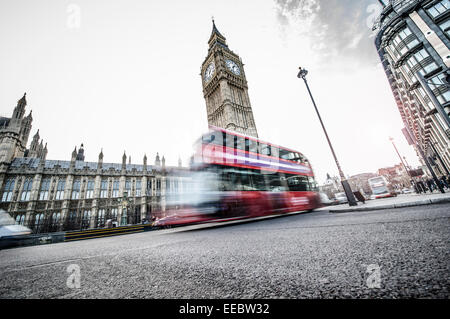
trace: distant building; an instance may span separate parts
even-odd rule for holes
[[[411,187],[411,179],[408,173],[405,169],[402,164],[399,164],[392,167],[380,168],[377,172],[379,176],[384,176],[387,180],[396,190],[400,190],[406,187]]]
[[[335,176],[331,177],[328,173],[327,178],[324,184],[323,185],[319,187],[319,190],[327,195],[329,199],[335,198],[335,194],[338,193],[343,192],[343,188],[340,180],[339,177]]]
[[[350,177],[349,179],[348,177],[348,181],[353,191],[359,191],[364,194],[371,195],[372,191],[369,185],[368,180],[373,177],[377,177],[377,174],[371,173],[362,173]]]
[[[401,116],[405,126],[404,133],[410,145],[414,145],[418,154],[422,151],[428,162],[430,157],[439,155],[442,161],[437,159],[434,163],[438,170],[437,175],[445,174],[450,165],[450,130],[448,123],[450,108],[450,88],[449,84],[450,50],[450,0],[378,0],[383,7],[382,13],[375,24],[374,29],[378,29],[375,44],[396,101]],[[424,77],[425,81],[423,87],[419,81],[418,72]],[[420,161],[425,164],[424,159],[419,155]]]

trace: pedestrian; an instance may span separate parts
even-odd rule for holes
[[[446,179],[445,181],[445,176],[442,176],[440,180],[439,179],[439,183],[440,183],[442,188],[448,188],[448,185]]]
[[[426,187],[423,181],[421,180],[420,179],[418,183],[422,193],[422,190],[425,194],[427,191]]]
[[[449,189],[450,187],[449,188],[449,183],[447,181],[445,176],[442,176],[441,179],[442,182],[445,187],[445,188]]]
[[[360,191],[356,191],[355,193],[354,191],[354,196],[361,202],[364,204],[365,204],[365,199],[361,192]]]
[[[420,194],[421,192],[419,189],[417,184],[412,181],[411,180],[411,185],[412,185],[414,189],[416,194]]]

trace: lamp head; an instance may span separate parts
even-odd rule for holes
[[[305,78],[308,73],[308,71],[307,70],[302,68],[303,67],[299,67],[299,72],[297,76],[299,77],[297,78],[300,78],[305,79]]]

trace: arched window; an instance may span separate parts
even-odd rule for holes
[[[141,196],[141,192],[142,184],[140,179],[138,180],[136,180],[136,197],[140,197]]]
[[[56,194],[55,199],[56,200],[61,200],[65,197],[64,196],[65,180],[61,179],[58,181]]]
[[[21,197],[21,201],[28,201],[30,198],[31,191],[32,185],[32,178],[26,178],[24,183],[22,192]]]
[[[48,199],[50,184],[50,178],[44,178],[41,183],[41,187],[39,195],[39,200],[46,200]]]
[[[105,223],[105,209],[101,209],[98,211],[97,218],[97,227],[104,227]]]
[[[118,180],[114,180],[113,182],[113,186],[112,197],[118,197],[119,195],[119,182]]]
[[[115,221],[117,220],[118,210],[117,208],[112,208],[111,211],[111,219]]]
[[[12,200],[13,191],[15,182],[15,179],[13,178],[8,178],[6,181],[2,197],[2,202],[8,202]]]
[[[20,225],[24,225],[25,218],[25,214],[18,214],[16,217],[16,224]]]
[[[77,179],[73,182],[73,186],[71,199],[79,199],[79,195],[81,186],[81,182],[80,179]]]
[[[39,213],[35,215],[34,230],[35,233],[39,233],[44,223],[44,215],[43,213]]]
[[[101,181],[100,198],[107,198],[108,182],[106,179],[104,179]]]
[[[89,199],[93,197],[94,185],[94,181],[92,180],[88,180],[87,184],[86,193],[86,199]]]
[[[86,210],[83,212],[82,223],[82,229],[86,229],[89,228],[90,224],[91,211],[90,210]]]

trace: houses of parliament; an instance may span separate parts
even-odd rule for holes
[[[7,211],[17,222],[30,228],[35,233],[103,227],[108,220],[116,221],[119,225],[140,223],[145,220],[152,220],[157,212],[165,209],[166,198],[181,191],[185,185],[184,180],[189,169],[181,166],[181,160],[176,167],[165,166],[165,158],[157,153],[153,163],[149,164],[145,155],[140,164],[132,164],[124,152],[121,163],[103,163],[103,151],[99,152],[97,162],[85,162],[84,146],[76,147],[66,161],[47,159],[48,150],[37,129],[27,148],[33,121],[31,110],[26,116],[27,98],[25,93],[18,101],[10,118],[0,116],[0,209]],[[229,49],[225,38],[218,30],[213,20],[213,27],[208,43],[209,47],[207,55],[201,67],[201,77],[207,113],[208,124],[256,137],[258,136],[248,93],[248,88],[242,61],[239,56]]]

